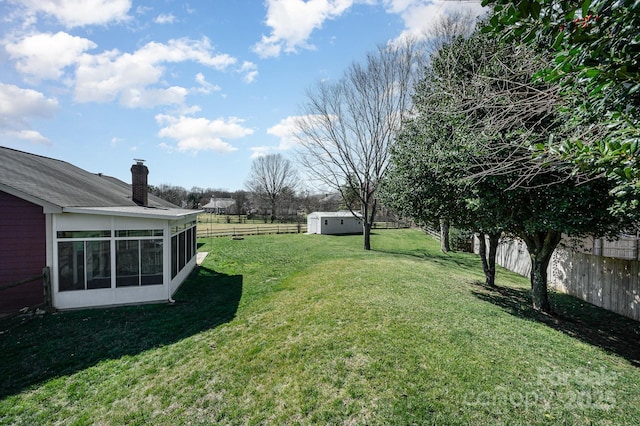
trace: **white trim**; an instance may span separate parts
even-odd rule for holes
[[[100,215],[126,217],[143,218],[153,219],[174,220],[185,218],[192,216],[196,216],[200,213],[203,213],[203,210],[188,210],[175,208],[159,208],[135,206],[125,206],[121,207],[67,207],[63,208],[63,212],[68,213],[75,213],[91,215]]]

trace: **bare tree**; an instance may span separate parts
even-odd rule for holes
[[[257,158],[253,161],[249,177],[245,185],[249,191],[269,204],[271,211],[271,221],[275,220],[277,206],[280,199],[284,194],[296,189],[298,182],[298,175],[291,162],[280,154],[271,154],[266,156]]]
[[[246,191],[238,190],[232,194],[232,198],[234,199],[235,203],[235,212],[238,217],[238,221],[240,221],[240,217],[246,211],[247,196]]]
[[[344,199],[347,192],[357,196],[360,211],[350,210],[353,214],[361,217],[363,224],[364,250],[370,250],[370,230],[376,215],[377,203],[375,194],[378,183],[386,171],[392,142],[405,114],[409,111],[411,103],[411,92],[418,77],[424,57],[415,41],[409,40],[401,44],[382,46],[367,56],[364,64],[354,63],[348,68],[342,79],[335,83],[319,82],[316,88],[307,92],[308,99],[296,124],[296,134],[299,143],[298,158],[311,177],[319,181],[325,186],[341,193]]]
[[[455,10],[443,15],[430,26],[424,33],[426,40],[426,48],[430,54],[435,54],[444,46],[453,42],[456,38],[461,37],[466,38],[472,34],[477,23],[476,15],[469,9]]]
[[[150,193],[174,204],[178,206],[182,206],[187,204],[187,196],[188,192],[185,188],[168,184],[161,184],[150,188],[149,187]]]

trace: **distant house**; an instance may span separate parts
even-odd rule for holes
[[[206,204],[206,205],[202,207],[206,213],[215,214],[222,214],[222,215],[230,213],[230,208],[235,205],[235,200],[231,198],[214,198],[212,197],[210,202]]]
[[[0,313],[14,312],[23,307],[30,307],[43,303],[43,280],[38,280],[6,289],[8,285],[40,275],[46,266],[50,271],[51,301],[54,308],[66,309],[168,301],[196,265],[196,219],[199,211],[185,210],[147,193],[147,167],[140,160],[131,167],[132,185],[114,178],[89,172],[63,161],[0,147],[0,298]]]
[[[307,232],[313,234],[330,234],[334,235],[343,234],[349,234],[362,233],[362,219],[353,215],[351,212],[345,211],[340,211],[338,212],[316,212],[310,213],[307,217]]]

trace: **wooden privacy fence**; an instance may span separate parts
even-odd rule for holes
[[[636,260],[614,258],[580,252],[568,248],[558,247],[554,253],[547,271],[549,286],[561,292],[572,295],[600,307],[634,319],[640,322],[640,261]],[[496,263],[510,270],[525,276],[529,276],[531,269],[531,263],[528,252],[524,243],[518,240],[502,240],[498,248]]]
[[[267,225],[245,226],[235,226],[224,228],[198,229],[197,232],[197,238],[228,237],[254,235],[281,234],[302,233],[307,231],[307,225],[301,223],[299,224],[287,224]]]
[[[551,285],[560,291],[574,296],[600,307],[634,319],[640,322],[640,261],[607,257],[575,252],[564,249],[558,249],[554,254],[549,273],[549,280]]]

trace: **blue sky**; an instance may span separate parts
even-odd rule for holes
[[[121,0],[0,0],[0,145],[63,160],[92,172],[107,174],[129,182],[133,158],[144,159],[150,171],[149,183],[234,190],[243,189],[253,158],[276,152],[292,158],[291,125],[306,99],[306,91],[322,80],[338,80],[352,61],[358,61],[377,46],[405,36],[422,37],[426,28],[447,11],[463,8],[481,14],[480,1],[372,0],[204,0],[187,2],[167,0],[145,1]]]

